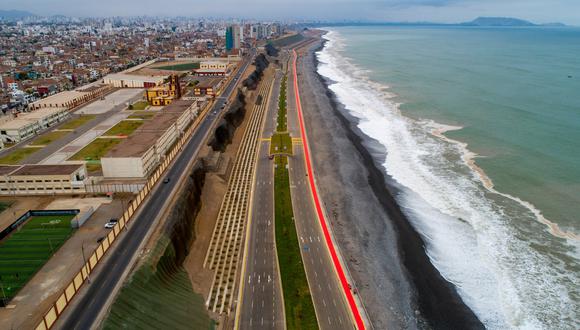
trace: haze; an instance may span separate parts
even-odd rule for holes
[[[218,0],[205,2],[188,0],[176,0],[165,3],[149,0],[132,0],[122,1],[112,0],[90,1],[60,0],[51,1],[39,0],[3,0],[3,9],[13,9],[26,10],[39,15],[52,15],[59,14],[71,16],[138,16],[142,15],[157,16],[201,16],[273,19],[365,20],[378,21],[424,21],[452,23],[470,20],[478,16],[506,16],[522,18],[538,23],[559,22],[575,25],[580,24],[580,1],[574,0],[488,0],[484,1],[470,0],[297,0],[293,1],[265,0],[240,1],[234,0]]]

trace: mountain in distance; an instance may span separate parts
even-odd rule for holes
[[[461,23],[460,25],[467,26],[495,27],[519,27],[536,26],[566,26],[561,23],[537,24],[533,23],[529,21],[521,19],[506,17],[479,17],[474,20],[470,22]]]
[[[26,11],[18,10],[1,10],[0,8],[0,19],[12,20],[26,18],[24,17],[37,16],[34,14]]]

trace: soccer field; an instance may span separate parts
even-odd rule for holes
[[[27,220],[25,224],[6,238],[0,244],[0,298],[6,298],[11,299],[27,282],[48,260],[64,243],[72,234],[74,230],[71,226],[71,221],[76,216],[72,215],[53,215],[49,216],[33,216]]]

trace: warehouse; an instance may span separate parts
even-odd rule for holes
[[[119,73],[115,74],[109,74],[103,78],[103,83],[110,85],[114,87],[123,88],[149,88],[161,85],[164,83],[166,76],[152,76],[136,75],[128,74]]]

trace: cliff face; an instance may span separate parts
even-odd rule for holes
[[[194,232],[195,219],[201,207],[201,194],[205,180],[206,171],[199,161],[194,165],[191,173],[187,178],[186,186],[184,188],[169,216],[166,225],[166,232],[170,239],[174,254],[173,258],[166,259],[167,254],[160,260],[160,264],[168,262],[179,268],[189,253],[189,250],[195,238],[195,230]]]
[[[245,106],[246,106],[245,95],[239,90],[235,99],[230,106],[227,112],[222,119],[216,129],[213,136],[208,145],[211,146],[213,151],[225,151],[226,146],[231,143],[236,129],[242,122],[245,116],[246,111]]]
[[[141,267],[132,275],[131,280],[126,282],[116,299],[103,326],[104,330],[125,328],[134,329],[183,329],[187,328],[204,329],[211,328],[212,321],[204,306],[204,300],[202,296],[194,292],[188,274],[182,266],[195,239],[195,219],[201,207],[201,194],[205,181],[206,171],[199,160],[194,166],[186,180],[185,186],[171,210],[161,234],[150,255]]]
[[[256,68],[252,74],[242,82],[243,86],[248,88],[250,90],[254,90],[256,89],[265,69],[269,66],[269,62],[264,54],[257,55],[254,61],[254,64]]]

